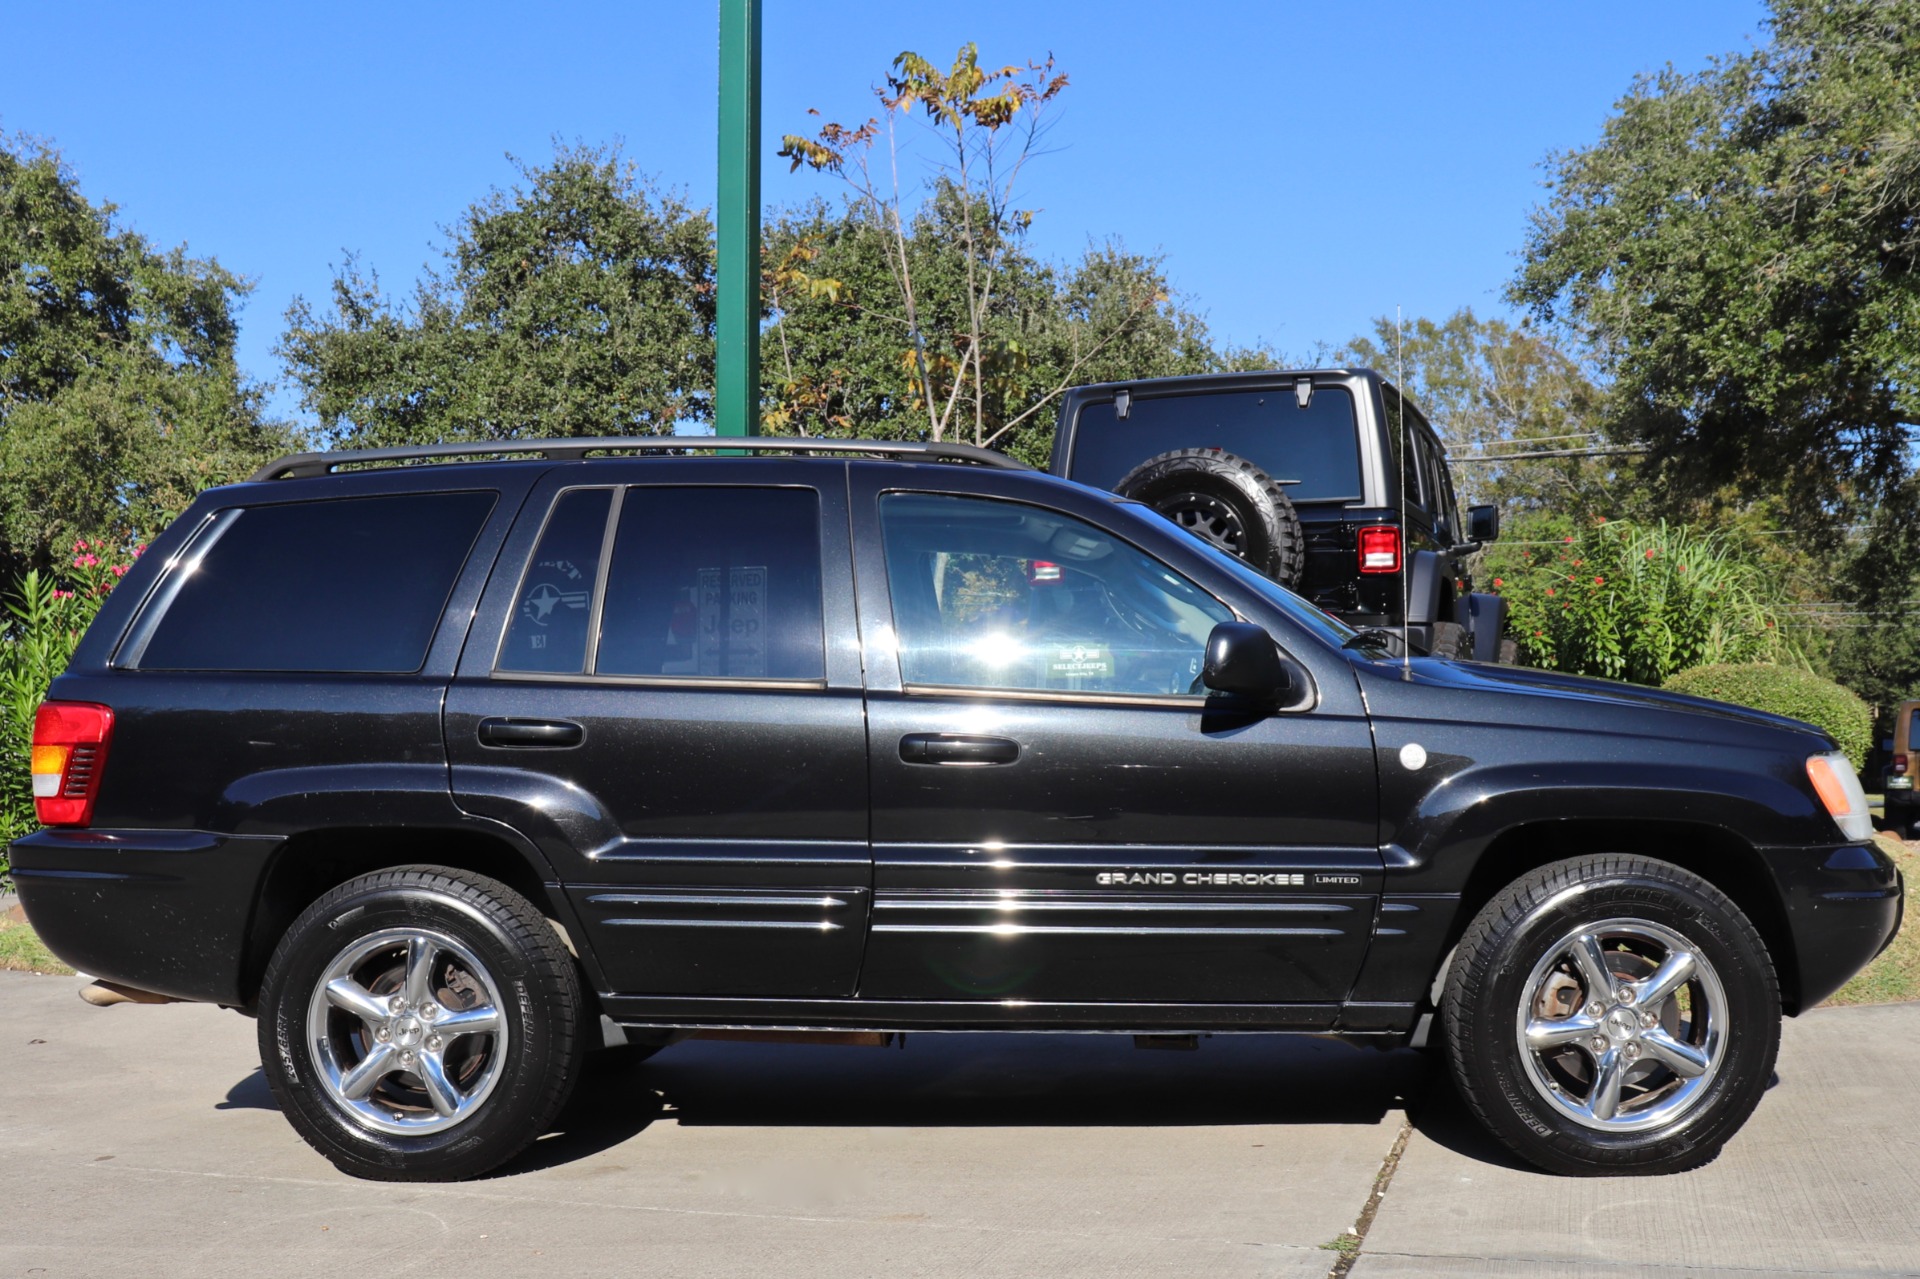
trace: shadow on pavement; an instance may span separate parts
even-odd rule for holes
[[[1535,1172],[1485,1133],[1432,1060],[1411,1050],[1378,1051],[1300,1035],[1222,1035],[1201,1039],[1198,1051],[1137,1050],[1126,1035],[911,1034],[904,1049],[688,1040],[641,1061],[622,1051],[589,1053],[573,1097],[549,1133],[494,1175],[510,1176],[571,1163],[622,1144],[662,1118],[683,1125],[914,1127],[1001,1126],[1135,1126],[1377,1123],[1392,1110],[1404,1110],[1415,1128],[1437,1144],[1481,1163]],[[279,1109],[258,1069],[232,1086],[218,1109]]]
[[[1137,1050],[1125,1035],[911,1034],[904,1049],[688,1041],[599,1084],[613,1093],[654,1093],[676,1122],[692,1125],[862,1126],[1131,1125],[1374,1123],[1425,1088],[1426,1065],[1414,1052],[1383,1052],[1297,1036],[1225,1035],[1202,1039],[1198,1051]]]

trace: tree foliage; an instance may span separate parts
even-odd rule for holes
[[[786,135],[780,153],[794,163],[843,178],[849,198],[839,217],[816,205],[788,217],[769,234],[790,255],[802,243],[840,289],[799,299],[776,298],[777,374],[768,421],[776,429],[823,429],[968,441],[1029,456],[1044,454],[1051,404],[1069,386],[1102,378],[1193,371],[1219,364],[1196,317],[1175,303],[1157,261],[1112,244],[1092,248],[1074,267],[1057,268],[1034,259],[1024,245],[1036,211],[1017,207],[1021,177],[1047,127],[1049,112],[1069,82],[1051,60],[983,69],[975,45],[966,44],[946,71],[914,52],[901,53],[876,95],[883,113],[856,126],[825,122],[814,137]],[[941,155],[919,183],[902,177],[901,159],[912,150],[901,130],[918,113]],[[834,355],[844,349],[826,336],[838,327],[859,337],[862,371]]]
[[[763,340],[763,428],[770,433],[895,438],[932,438],[915,348],[907,331],[888,258],[903,252],[916,279],[916,312],[929,339],[927,357],[942,379],[965,363],[969,387],[965,434],[1033,461],[1044,462],[1050,442],[1051,409],[1063,387],[1083,382],[1213,370],[1232,358],[1214,350],[1203,322],[1176,299],[1158,260],[1111,243],[1090,247],[1077,262],[1052,265],[1016,248],[1000,258],[995,291],[975,317],[968,291],[964,255],[954,239],[951,204],[935,199],[897,239],[855,210],[812,204],[774,218],[765,233],[772,321]]]
[[[151,534],[204,487],[242,477],[266,457],[290,446],[291,432],[263,417],[261,390],[242,378],[235,363],[236,309],[251,287],[212,260],[189,257],[183,246],[163,251],[119,223],[116,205],[90,203],[57,152],[27,139],[0,137],[0,586],[32,567],[46,568],[77,537],[97,529]]]
[[[710,416],[713,379],[714,268],[711,221],[672,194],[659,191],[613,149],[562,148],[546,167],[520,166],[523,184],[495,192],[468,208],[450,234],[442,269],[425,273],[407,306],[394,303],[350,257],[333,280],[331,310],[323,315],[303,298],[291,305],[279,352],[321,425],[340,445],[377,446],[443,440],[670,433],[678,422]]]
[[[1518,457],[1525,454],[1591,452],[1606,442],[1601,438],[1604,393],[1579,360],[1551,337],[1531,327],[1481,319],[1466,307],[1439,322],[1421,316],[1400,325],[1390,316],[1375,319],[1373,335],[1356,337],[1334,357],[1337,363],[1370,366],[1397,383],[1402,380],[1455,459],[1513,455],[1520,460],[1496,464],[1456,460],[1454,471],[1463,501],[1500,503],[1508,514],[1542,510],[1565,511],[1579,517],[1628,515],[1638,496],[1634,462],[1631,457]]]
[[[1549,201],[1536,213],[1512,296],[1545,319],[1566,321],[1588,340],[1612,382],[1607,418],[1617,438],[1651,444],[1650,463],[1684,493],[1781,494],[1802,525],[1842,523],[1896,490],[1914,473],[1914,424],[1920,421],[1920,102],[1911,89],[1920,72],[1920,0],[1772,1],[1771,40],[1693,76],[1669,70],[1639,80],[1607,123],[1601,141],[1552,160]]]

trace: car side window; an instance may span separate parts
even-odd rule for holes
[[[1206,641],[1214,624],[1234,619],[1231,610],[1163,563],[1091,524],[1043,508],[984,498],[895,492],[882,497],[880,510],[902,678],[907,685],[1149,696],[1201,694],[1199,679]]]
[[[825,677],[819,495],[813,488],[642,486],[625,491],[606,588],[595,669],[599,675],[817,681]]]
[[[1419,467],[1419,432],[1410,409],[1395,389],[1382,386],[1386,433],[1390,452],[1400,465],[1402,489],[1408,506],[1426,510],[1426,494]],[[1402,419],[1403,412],[1407,416],[1403,425]]]
[[[177,566],[147,609],[158,621],[142,618],[122,660],[139,669],[284,672],[407,673],[420,670],[453,586],[497,497],[490,490],[362,497],[262,505],[241,510],[218,532],[216,541]]]
[[[609,487],[565,490],[554,505],[523,578],[506,635],[497,660],[498,669],[529,673],[580,674],[585,668],[592,601],[613,493]]]

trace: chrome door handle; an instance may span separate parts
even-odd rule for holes
[[[482,745],[497,747],[567,748],[579,745],[584,739],[584,728],[572,721],[519,719],[496,717],[482,720],[478,727],[478,738]]]

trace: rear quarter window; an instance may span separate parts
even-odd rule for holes
[[[147,607],[158,619],[141,618],[122,663],[146,670],[409,673],[420,669],[456,578],[497,498],[493,492],[454,492],[339,499],[246,508],[220,527],[212,546],[190,550]]]

